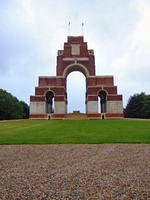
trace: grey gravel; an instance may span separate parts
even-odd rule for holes
[[[13,200],[13,199],[18,200],[23,199],[30,200],[35,199],[39,200],[52,199],[92,199],[90,200],[99,199],[105,200],[108,199],[140,199],[138,200],[150,199],[150,144],[113,144],[83,145],[64,144],[60,145],[0,145],[0,199]]]

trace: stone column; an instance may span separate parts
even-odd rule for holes
[[[98,101],[88,101],[87,104],[87,113],[98,113]]]

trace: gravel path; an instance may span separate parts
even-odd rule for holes
[[[72,200],[81,199],[126,199],[140,199],[138,200],[150,199],[150,145],[144,144],[109,144],[87,145],[72,145],[70,144],[66,145],[0,145],[0,199],[12,200],[15,199],[26,199],[30,200],[35,199],[41,200],[50,199],[74,199]]]

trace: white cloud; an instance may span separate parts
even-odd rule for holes
[[[122,90],[123,91],[125,87],[128,88],[124,94],[125,98],[125,103],[126,103],[129,96],[143,91],[147,93],[150,93],[150,89],[149,89],[148,85],[150,85],[150,81],[149,77],[150,71],[150,58],[149,54],[150,50],[150,42],[149,38],[150,32],[150,28],[149,24],[150,18],[150,2],[146,1],[141,1],[135,0],[133,5],[132,3],[132,5],[136,11],[138,16],[138,19],[135,25],[136,25],[134,29],[130,33],[130,35],[125,37],[129,38],[128,44],[120,56],[113,61],[113,66],[116,72],[117,72],[117,76],[120,77],[120,82],[121,80],[120,86]]]

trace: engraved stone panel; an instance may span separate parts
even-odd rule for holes
[[[80,55],[80,44],[72,44],[71,47],[71,54],[74,55]]]
[[[66,107],[66,103],[61,101],[59,103],[58,101],[56,102],[57,101],[54,102],[55,106],[55,114],[62,114],[66,113],[67,109]]]
[[[88,101],[86,106],[87,112],[88,113],[98,113],[98,101]]]
[[[30,114],[45,114],[46,112],[46,106],[45,102],[30,102]]]
[[[122,101],[107,101],[107,113],[123,113],[123,106]]]

